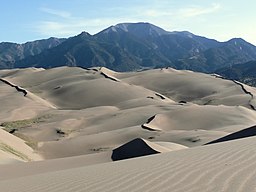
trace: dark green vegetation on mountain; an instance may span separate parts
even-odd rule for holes
[[[66,39],[50,38],[48,39],[40,40],[29,42],[22,44],[13,43],[5,42],[0,43],[0,69],[9,68],[14,68],[16,62],[29,56],[37,55],[41,53],[43,51],[54,47],[58,45],[64,41]]]
[[[33,67],[40,67],[49,68],[61,66],[79,66],[84,68],[98,66],[103,66],[118,71],[126,71],[147,69],[151,68],[172,67],[178,69],[185,69],[209,73],[213,72],[221,68],[228,67],[238,64],[245,63],[256,59],[256,47],[240,38],[232,39],[226,42],[219,42],[215,40],[195,35],[189,32],[169,32],[151,24],[147,23],[123,23],[108,28],[94,35],[91,35],[85,32],[65,40],[61,39],[51,38],[47,40],[31,42],[22,45],[7,43],[0,43],[0,68]]]
[[[229,79],[233,79],[244,83],[252,86],[256,86],[256,61],[252,61],[245,63],[231,66],[229,67],[222,68],[216,71],[216,72],[224,77]]]

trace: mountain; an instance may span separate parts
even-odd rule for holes
[[[183,59],[179,61],[179,69],[191,69],[197,71],[208,72],[212,72],[220,68],[227,67],[231,66],[229,65],[234,65],[244,63],[256,59],[256,47],[242,39],[238,38],[234,38],[226,42],[219,43],[219,45],[215,47],[210,48],[193,57]]]
[[[21,67],[38,66],[46,68],[56,67],[65,65],[70,66],[92,67],[95,66],[108,66],[111,68],[117,68],[121,65],[120,69],[129,70],[140,68],[137,64],[139,59],[134,57],[128,52],[122,49],[115,45],[105,42],[101,41],[97,41],[95,37],[86,32],[82,32],[82,33],[74,37],[68,39],[59,46],[44,51],[40,54],[36,56],[31,56],[22,60],[17,62],[16,67]]]
[[[129,51],[133,55],[140,59],[139,65],[143,67],[149,67],[153,68],[171,66],[177,68],[176,64],[179,59],[193,56],[212,47],[216,47],[219,43],[217,41],[197,36],[189,32],[168,32],[154,25],[147,23],[125,23],[110,27],[95,35],[98,40],[106,42],[117,45],[122,49]]]
[[[29,56],[37,55],[38,54],[42,52],[43,50],[52,48],[62,43],[66,39],[61,39],[50,37],[52,38],[42,40],[38,40],[21,44],[6,42],[4,42],[0,43],[0,68],[12,68],[14,65],[15,61],[23,59]]]
[[[256,67],[256,61],[252,61],[241,64],[235,65],[228,67],[222,68],[217,70],[216,73],[221,75],[226,78],[231,79],[237,80],[241,82],[245,83],[252,86],[256,86],[256,73],[255,75]]]
[[[226,42],[219,42],[213,39],[209,39],[205,37],[198,36],[186,31],[176,32],[169,32],[149,23],[122,23],[110,27],[94,35],[84,32],[76,36],[70,38],[58,46],[43,51],[39,54],[35,55],[31,55],[15,62],[14,67],[31,67],[31,66],[48,68],[62,66],[79,66],[84,68],[98,66],[102,66],[119,71],[131,71],[152,68],[173,67],[177,69],[185,69],[203,72],[213,72],[218,69],[235,64],[239,64],[253,60],[256,60],[256,47],[242,39],[232,39]]]

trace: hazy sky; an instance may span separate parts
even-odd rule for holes
[[[140,0],[2,0],[0,10],[0,21],[1,25],[0,34],[0,42],[4,41],[17,42],[21,43],[37,39],[52,37],[68,37],[76,35],[83,31],[89,32],[90,34],[94,34],[111,25],[124,22],[149,22],[170,31],[189,31],[197,35],[205,36],[209,38],[214,38],[220,41],[225,41],[234,37],[241,37],[250,42],[256,45],[256,10],[256,0],[250,0],[243,1],[233,0]]]

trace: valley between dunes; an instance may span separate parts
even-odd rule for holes
[[[256,126],[256,89],[236,81],[227,80],[216,74],[206,74],[189,71],[166,68],[135,72],[118,73],[103,67],[97,67],[88,69],[76,67],[60,67],[51,69],[35,68],[0,70],[0,189],[5,192],[24,191],[131,191],[231,191],[255,191],[256,165]]]

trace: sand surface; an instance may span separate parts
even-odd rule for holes
[[[33,68],[6,70],[0,70],[0,181],[0,188],[6,192],[11,191],[255,191],[255,173],[254,168],[256,160],[254,155],[256,115],[256,103],[255,99],[256,89],[238,82],[224,79],[216,74],[210,75],[188,71],[180,71],[172,69],[158,69],[138,72],[120,73],[101,67],[86,69],[75,67],[61,67],[46,70]],[[211,142],[216,144],[204,145]]]
[[[256,170],[255,172],[256,160],[255,150],[256,140],[254,137],[244,139],[199,147],[144,157],[114,162],[81,167],[32,175],[18,178],[12,178],[0,181],[1,190],[8,192],[21,191],[19,192],[46,191],[117,191],[180,191],[196,192],[200,191],[213,192],[220,191],[231,192],[238,191],[243,192],[245,191],[250,192],[255,191],[256,187],[255,181],[256,177]]]

